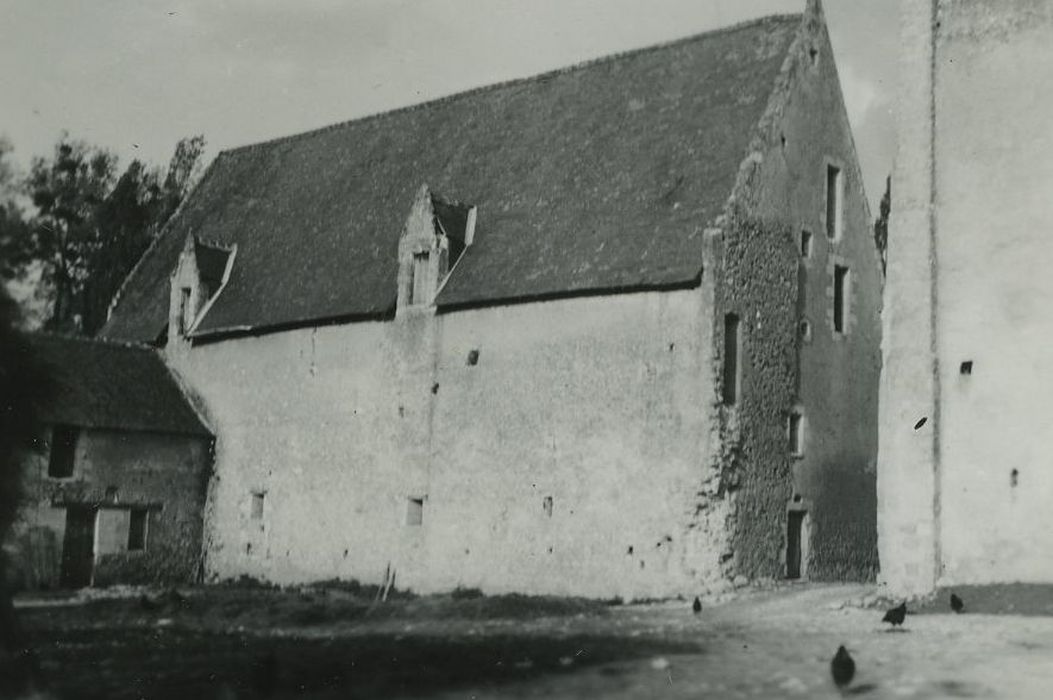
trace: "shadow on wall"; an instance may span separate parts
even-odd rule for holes
[[[856,467],[841,465],[825,465],[818,471],[823,477],[813,501],[813,509],[810,514],[812,526],[812,554],[808,569],[810,579],[826,581],[875,581],[878,570],[876,481],[873,473]]]
[[[8,589],[14,591],[31,590],[45,590],[54,586],[59,579],[61,556],[61,544],[52,528],[33,526],[15,536],[5,548],[8,559],[6,572]]]

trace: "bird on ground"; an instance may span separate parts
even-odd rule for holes
[[[162,606],[159,602],[152,599],[144,593],[140,597],[139,602],[142,609],[152,612],[159,610]]]
[[[952,609],[955,613],[959,613],[963,612],[964,608],[964,603],[962,599],[957,595],[955,593],[951,593],[950,600],[950,604]]]
[[[904,622],[906,613],[906,603],[904,602],[898,606],[887,611],[882,620],[882,622],[887,622],[891,623],[893,627],[900,625]]]
[[[180,607],[184,605],[186,601],[186,597],[176,589],[172,588],[165,593],[165,597],[168,602],[175,606]]]
[[[697,595],[694,599],[692,606],[692,609],[695,614],[699,614],[702,609],[700,598]]]
[[[855,671],[855,662],[845,647],[841,644],[831,662],[831,671],[833,679],[838,688],[842,688],[848,685],[852,681]]]

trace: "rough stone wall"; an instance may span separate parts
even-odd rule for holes
[[[781,577],[783,573],[786,508],[791,499],[792,481],[785,423],[788,408],[792,406],[796,375],[795,338],[796,260],[787,229],[773,222],[760,222],[740,216],[728,219],[722,239],[716,242],[721,262],[716,275],[714,353],[717,359],[713,366],[717,387],[724,358],[724,314],[735,313],[740,319],[741,390],[735,406],[723,406],[719,389],[713,397],[719,423],[719,452],[713,456],[721,476],[719,487],[730,500],[729,524],[732,534],[731,546],[724,553],[726,574],[751,577]]]
[[[48,478],[47,454],[30,455],[25,466],[26,504],[22,509],[10,546],[14,551],[19,583],[30,588],[48,588],[58,585],[65,524],[65,504],[93,505],[108,509],[150,505],[145,552],[115,551],[95,557],[94,585],[117,583],[189,583],[195,581],[201,568],[203,511],[211,456],[208,439],[171,435],[83,429],[78,440],[73,476],[68,479]],[[113,550],[122,549],[120,541]]]
[[[830,43],[821,17],[812,13],[790,53],[735,194],[732,232],[724,242],[725,296],[718,308],[751,320],[748,353],[755,384],[746,388],[746,403],[727,424],[750,432],[751,460],[747,493],[754,502],[743,521],[738,556],[748,556],[745,572],[783,575],[787,509],[807,512],[804,574],[815,580],[872,579],[877,568],[876,509],[877,394],[880,369],[880,336],[881,274],[865,194]],[[826,166],[840,167],[842,182],[841,234],[832,241],[826,234]],[[847,333],[836,333],[833,320],[834,264],[849,267]],[[789,456],[788,417],[792,408],[804,415],[803,454]],[[811,233],[810,254],[801,255],[801,232]],[[808,336],[799,331],[801,319],[810,325]],[[739,436],[733,430],[727,434],[733,445]]]
[[[921,8],[905,2],[902,40],[905,48],[900,138],[890,233],[886,363],[881,430],[881,547],[883,579],[898,592],[925,592],[940,584],[1053,581],[1053,563],[1046,554],[1053,544],[1053,515],[1048,506],[1053,485],[1041,439],[1051,421],[1048,339],[1053,328],[1045,303],[1053,288],[1046,264],[1053,252],[1053,241],[1046,233],[1051,213],[1053,135],[1048,128],[1048,89],[1053,63],[1047,47],[1053,35],[1053,6],[1034,0],[991,3],[974,0],[947,0]],[[922,415],[929,419],[917,432],[911,426]]]
[[[596,297],[480,309],[435,316],[415,313],[392,321],[317,328],[200,345],[177,361],[177,370],[200,392],[217,432],[217,472],[209,507],[208,570],[215,579],[249,575],[284,583],[339,577],[377,582],[394,569],[397,585],[424,592],[473,585],[488,591],[520,591],[630,597],[680,593],[719,579],[723,529],[695,519],[709,462],[711,375],[711,317],[697,289]],[[411,498],[424,502],[421,526],[406,523]],[[251,516],[251,493],[266,493],[262,518]]]

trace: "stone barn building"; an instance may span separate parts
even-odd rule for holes
[[[1046,307],[1053,290],[1053,239],[1047,231],[1053,218],[1053,135],[1048,85],[1053,78],[1053,5],[1038,1],[931,0],[902,3],[902,63],[899,140],[889,237],[879,471],[879,538],[882,578],[895,592],[926,593],[940,586],[1010,582],[1053,583],[1053,472],[1042,437],[1053,423],[1053,377],[1045,369],[1053,365],[1053,317]]]
[[[456,587],[601,596],[659,596],[720,587],[739,577],[868,578],[876,572],[875,475],[881,272],[853,143],[821,8],[813,1],[802,15],[773,17],[223,153],[120,290],[102,334],[111,339],[161,344],[172,367],[199,397],[216,436],[216,461],[206,514],[207,572],[212,579],[249,575],[285,584],[337,577],[435,591]]]
[[[14,585],[24,588],[73,588],[111,583],[191,583],[201,575],[203,512],[210,473],[212,438],[156,349],[109,342],[38,334],[30,336],[32,350],[49,366],[59,388],[43,415],[48,425],[41,450],[27,458],[24,473],[26,501],[5,547],[13,563]]]

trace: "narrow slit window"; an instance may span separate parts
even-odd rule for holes
[[[79,433],[76,427],[59,425],[52,429],[48,469],[48,476],[52,478],[71,478],[73,475],[77,442]]]
[[[739,398],[741,378],[740,363],[741,340],[740,321],[736,314],[728,314],[725,316],[724,331],[723,401],[725,405],[732,406],[736,404]]]
[[[423,498],[411,498],[407,499],[406,526],[422,526],[423,522],[423,507],[424,503]]]
[[[142,508],[131,509],[129,520],[128,551],[145,551],[147,539],[148,519],[148,511]]]
[[[804,451],[804,424],[803,415],[798,411],[793,411],[788,417],[788,437],[790,454],[794,456],[802,456]]]
[[[548,517],[552,517],[553,511],[553,496],[545,496],[543,500],[543,511]]]
[[[806,512],[801,510],[788,511],[787,529],[786,574],[787,579],[801,579],[803,571],[803,554],[806,532]]]
[[[844,266],[835,265],[834,272],[834,280],[833,319],[835,332],[843,334],[847,332],[847,327],[849,299],[849,268]]]
[[[841,168],[828,164],[826,180],[826,232],[829,239],[836,240],[840,238],[841,229],[842,203],[843,182]]]
[[[804,258],[810,258],[812,250],[812,233],[808,230],[802,230],[800,238],[800,255]]]

